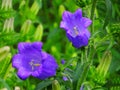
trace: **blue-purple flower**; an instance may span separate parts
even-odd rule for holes
[[[62,16],[62,20],[60,24],[60,27],[64,29],[66,32],[66,36],[68,37],[69,41],[71,41],[73,46],[77,48],[81,48],[80,47],[88,45],[88,41],[90,37],[90,33],[87,28],[92,22],[89,18],[83,17],[82,16],[82,11],[83,10],[79,9],[74,13],[72,13],[68,11],[64,11],[64,12]]]
[[[66,81],[68,81],[68,78],[65,76],[63,76],[63,80]]]
[[[24,80],[30,76],[32,76],[40,79],[43,80],[49,77],[56,75],[56,70],[58,67],[58,66],[54,58],[49,54],[45,52],[43,52],[41,48],[42,48],[42,43],[40,42],[36,42],[32,43],[28,42],[22,42],[18,44],[18,54],[14,55],[12,59],[12,65],[13,67],[18,69],[17,76],[18,74],[18,77],[22,79],[23,80]]]
[[[65,64],[66,61],[63,59],[61,60],[61,64]]]

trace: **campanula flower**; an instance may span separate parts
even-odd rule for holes
[[[80,47],[88,45],[88,41],[90,37],[90,33],[87,28],[92,22],[89,18],[83,17],[82,16],[82,11],[83,10],[79,9],[74,13],[72,13],[68,11],[64,11],[64,12],[62,16],[62,20],[60,24],[61,29],[62,28],[66,31],[66,35],[68,38],[71,43],[72,41],[72,45],[77,48],[81,48]]]
[[[63,80],[66,81],[68,81],[68,78],[65,76],[63,76]]]
[[[62,59],[61,62],[61,64],[65,64],[66,61]]]
[[[17,76],[18,74],[18,77],[22,79],[23,80],[24,80],[30,76],[32,76],[40,79],[43,80],[47,78],[55,75],[56,74],[56,70],[58,67],[58,66],[54,58],[49,54],[45,52],[43,52],[41,48],[42,48],[42,43],[40,42],[32,42],[34,43],[26,42],[22,42],[18,44],[18,54],[14,55],[12,59],[12,65],[13,67],[18,69]]]

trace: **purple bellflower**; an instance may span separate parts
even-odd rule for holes
[[[90,33],[87,28],[92,22],[89,18],[83,17],[82,16],[82,11],[83,10],[79,9],[74,13],[72,13],[68,11],[64,11],[63,15],[62,16],[62,20],[60,24],[60,28],[62,28],[66,31],[66,35],[68,38],[71,43],[72,41],[72,45],[77,48],[81,48],[80,47],[88,45],[88,41],[90,37]]]
[[[40,79],[43,80],[47,78],[55,75],[56,74],[56,70],[58,67],[58,66],[54,58],[49,54],[45,52],[43,52],[41,48],[42,48],[42,43],[40,42],[28,43],[30,42],[22,42],[18,44],[18,54],[14,55],[12,59],[12,65],[13,67],[18,69],[18,70],[17,74],[20,79],[24,80],[30,76],[32,76]]]
[[[66,81],[68,81],[68,78],[65,76],[63,76],[63,80]]]
[[[61,64],[65,64],[66,61],[62,59],[61,62]]]

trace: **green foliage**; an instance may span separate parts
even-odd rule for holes
[[[38,84],[35,90],[41,90],[45,88],[46,86],[46,89],[48,85],[49,87],[50,83],[51,85],[53,81],[49,80],[45,80],[47,81],[43,81]]]
[[[120,90],[120,11],[120,0],[0,0],[0,89],[7,88],[8,90],[12,90],[18,87],[22,90],[78,90],[83,87],[83,90]],[[36,78],[30,77],[26,80],[20,80],[16,74],[17,70],[12,67],[11,63],[12,57],[17,51],[17,46],[19,42],[34,42],[37,41],[43,41],[43,50],[53,55],[59,65],[56,76],[47,79],[42,81]],[[89,29],[91,33],[91,37],[88,46],[77,49],[73,47],[66,37],[64,30],[60,29],[60,22],[62,17],[62,13],[66,10],[73,12],[80,7],[83,12],[83,16],[91,18],[92,24]],[[61,78],[65,75],[69,80],[65,81]],[[60,63],[63,58],[66,62],[64,65]]]

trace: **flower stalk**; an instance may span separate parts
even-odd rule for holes
[[[94,15],[96,4],[97,0],[93,0],[91,12],[91,16],[90,17],[93,22],[92,21],[91,30],[92,35],[94,32]]]

